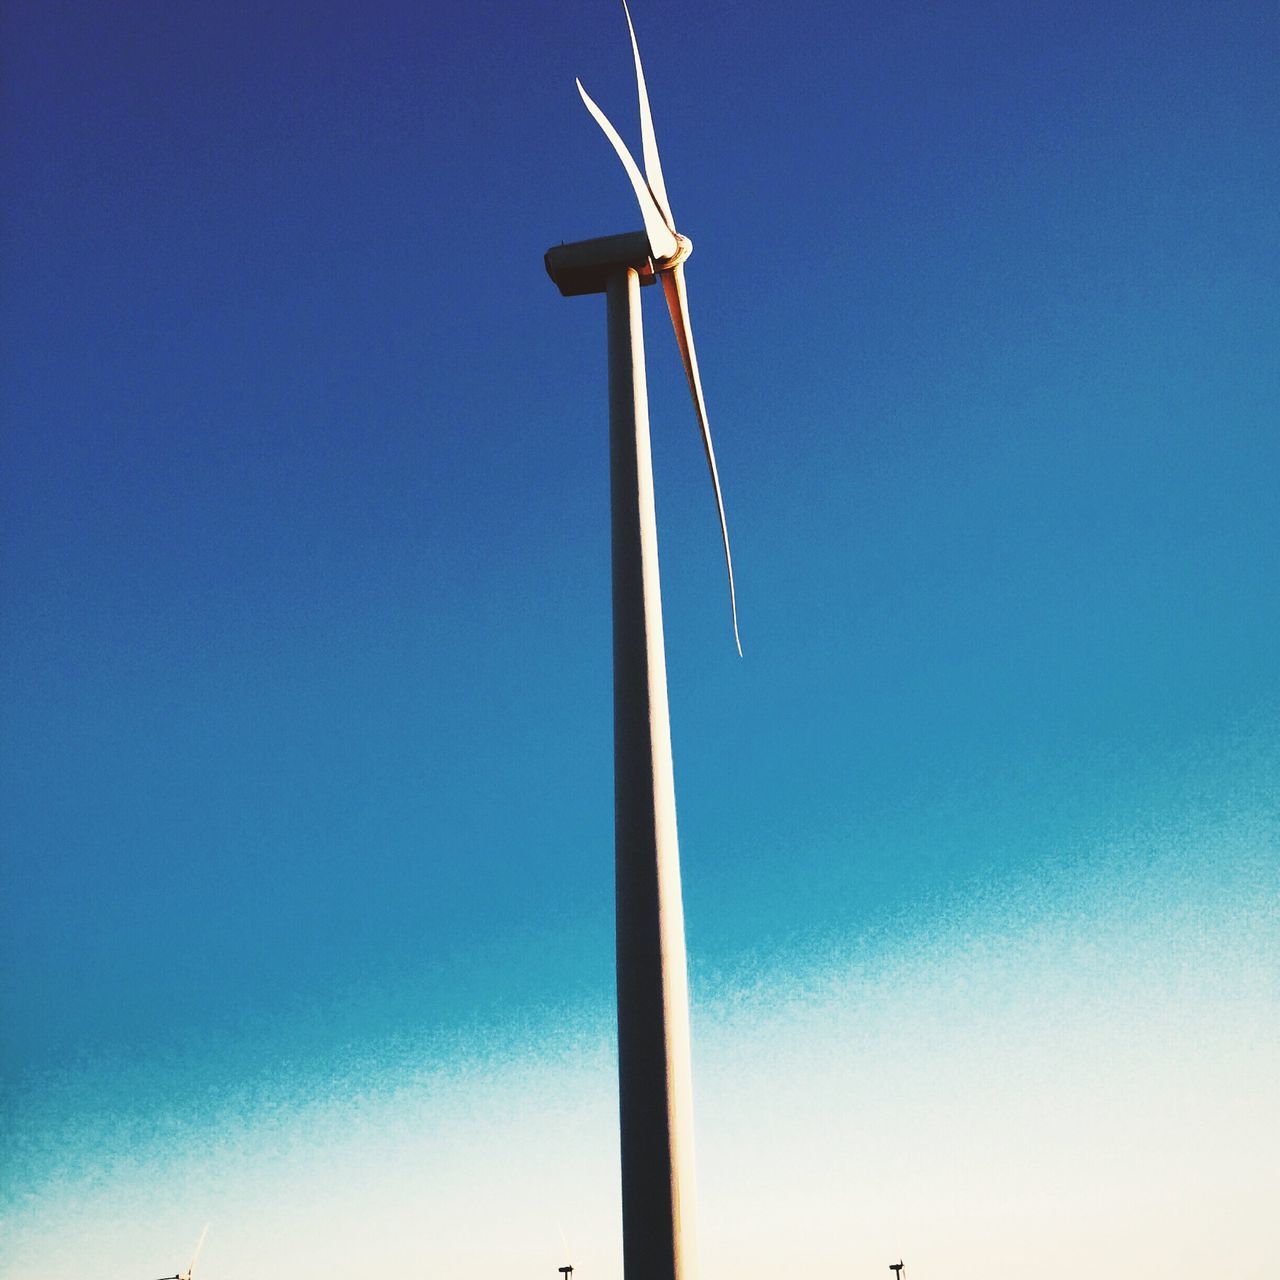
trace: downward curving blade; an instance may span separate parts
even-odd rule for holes
[[[645,175],[649,188],[670,231],[675,232],[675,225],[664,183],[651,114],[645,79],[633,24],[626,0],[622,0],[631,37],[637,82]]]
[[[678,246],[649,188],[620,136],[578,80],[577,86],[584,103],[611,143],[624,166],[639,203],[652,255],[656,260],[668,259],[675,255]]]
[[[721,529],[728,579],[734,636],[739,655],[742,655],[736,611],[736,599],[729,539],[715,456],[702,391],[690,323],[682,263],[677,263],[674,267],[660,272],[662,282],[700,427],[714,492]]]

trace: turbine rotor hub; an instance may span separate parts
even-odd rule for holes
[[[659,270],[664,270],[673,267],[686,260],[692,254],[693,246],[691,239],[678,233],[673,233],[678,244],[674,254],[655,263]]]

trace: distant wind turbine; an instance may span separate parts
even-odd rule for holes
[[[621,159],[640,207],[645,230],[556,246],[544,255],[548,273],[564,296],[605,293],[607,317],[612,541],[617,979],[624,1270],[626,1280],[696,1280],[692,1107],[687,974],[639,288],[661,279],[700,428],[720,521],[735,642],[741,655],[731,554],[719,479],[692,335],[683,267],[693,244],[676,230],[661,169],[634,27],[624,2],[634,58],[645,169],[643,176],[615,129],[578,82],[580,96]]]
[[[192,1280],[192,1276],[210,1225],[206,1223],[201,1233],[186,1273],[178,1273],[171,1277],[167,1276],[159,1280]]]

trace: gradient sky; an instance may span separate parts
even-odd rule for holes
[[[577,74],[639,153],[626,24],[612,0],[483,5],[9,2],[0,15],[3,501],[0,1275],[145,1280],[181,1268],[207,1219],[203,1280],[371,1275],[551,1278],[569,1260],[582,1280],[621,1276],[613,1042],[611,711],[603,304],[560,298],[541,266],[548,245],[639,225],[626,179],[572,87]],[[702,1261],[705,1280],[881,1276],[901,1254],[912,1277],[1273,1274],[1280,1109],[1280,22],[1274,4],[794,4],[765,8],[639,0],[634,10],[673,209],[695,244],[688,285],[733,540],[745,658],[733,653],[714,504],[661,299],[646,292],[650,390],[692,993]]]

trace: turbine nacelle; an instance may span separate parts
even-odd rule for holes
[[[676,235],[677,251],[670,258],[654,260],[646,232],[637,231],[558,245],[545,252],[544,263],[548,274],[563,296],[579,296],[606,292],[609,274],[618,270],[635,269],[642,287],[658,283],[659,274],[683,263],[692,254],[693,244],[688,237]]]
[[[563,296],[579,296],[606,292],[610,276],[620,270],[635,270],[643,287],[657,283],[659,267],[652,256],[647,235],[643,230],[553,246],[544,256],[544,263],[548,274]]]

